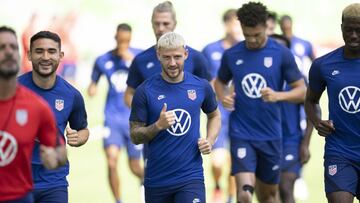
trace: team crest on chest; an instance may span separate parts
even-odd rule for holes
[[[188,96],[189,99],[194,100],[197,98],[196,91],[194,90],[187,90]]]
[[[60,99],[56,99],[55,102],[55,107],[58,111],[62,111],[64,108],[64,100]]]
[[[28,114],[27,110],[23,109],[20,109],[16,110],[16,122],[21,126],[23,126],[27,123],[28,119]]]
[[[266,68],[270,68],[272,66],[273,62],[273,58],[271,57],[264,57],[264,65]]]

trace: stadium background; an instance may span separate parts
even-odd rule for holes
[[[88,98],[85,90],[90,81],[90,75],[93,62],[97,56],[114,47],[115,43],[113,37],[118,23],[127,22],[133,27],[133,36],[132,45],[144,49],[154,44],[155,40],[151,26],[150,19],[153,7],[163,1],[153,0],[53,0],[0,0],[0,25],[7,25],[12,27],[21,35],[33,13],[37,14],[39,18],[36,25],[39,31],[46,29],[54,16],[60,17],[72,12],[76,17],[74,28],[70,31],[72,40],[77,49],[78,55],[76,85],[82,92],[85,99],[91,133],[89,142],[85,146],[78,148],[68,148],[71,170],[68,179],[70,183],[69,192],[69,203],[106,203],[114,202],[108,185],[105,160],[101,139],[101,128],[103,117],[103,107],[107,89],[105,80],[100,81],[99,95],[92,99]],[[293,17],[295,34],[312,42],[316,55],[319,56],[343,44],[340,28],[342,8],[356,0],[339,0],[335,1],[325,0],[262,0],[269,10],[276,11],[279,15],[288,14]],[[222,37],[223,33],[221,18],[224,11],[229,8],[238,8],[246,1],[236,0],[172,0],[177,13],[177,32],[183,35],[188,44],[200,51],[205,45]],[[325,195],[323,191],[323,172],[322,159],[324,140],[314,133],[311,143],[311,160],[305,167],[303,175],[308,187],[308,194],[299,194],[299,202],[319,203],[326,202]],[[131,174],[126,162],[126,153],[122,153],[119,168],[122,180],[122,194],[124,202],[135,203],[140,201],[138,180]],[[204,165],[208,200],[211,196],[212,186],[209,167],[209,156],[204,156]],[[323,110],[323,117],[327,117],[327,99],[323,96],[321,103]],[[280,32],[279,26],[275,31]]]

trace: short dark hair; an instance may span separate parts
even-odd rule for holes
[[[0,28],[0,32],[9,32],[15,35],[16,37],[16,33],[15,30],[9,27],[5,26],[1,26]]]
[[[122,23],[118,25],[117,28],[117,32],[122,31],[127,31],[131,32],[132,30],[131,26],[128,24],[126,23]]]
[[[246,4],[243,4],[241,8],[238,9],[237,14],[238,18],[240,22],[243,26],[251,27],[255,27],[260,24],[265,25],[266,25],[266,21],[268,16],[268,14],[266,6],[259,2],[250,2]]]
[[[268,36],[276,40],[278,40],[283,41],[286,46],[286,47],[290,49],[291,47],[291,43],[289,39],[288,39],[283,35],[275,34],[271,34],[273,35]]]
[[[223,18],[222,19],[224,23],[229,21],[230,20],[235,17],[237,18],[237,10],[235,9],[228,9],[228,11],[227,9],[223,15]]]
[[[60,51],[61,49],[61,39],[58,34],[48,31],[41,31],[37,33],[31,37],[30,42],[30,51],[32,48],[33,42],[39,39],[43,39],[44,38],[53,40],[58,43]]]
[[[268,18],[266,19],[270,19],[276,22],[277,22],[277,17],[278,17],[276,12],[272,11],[268,11]]]

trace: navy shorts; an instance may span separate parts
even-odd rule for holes
[[[297,177],[300,177],[300,173],[302,166],[299,154],[299,146],[301,145],[292,144],[294,145],[283,145],[282,161],[281,166],[281,172],[288,172],[296,174]]]
[[[231,139],[231,145],[230,145],[232,165],[232,176],[240,172],[250,172],[255,173],[256,177],[265,183],[270,184],[278,184],[280,180],[280,169],[282,149],[282,144],[281,140],[261,141],[256,141],[236,139]]]
[[[145,202],[148,203],[183,203],[187,202],[192,203],[206,203],[205,193],[205,189],[204,182],[199,180],[193,180],[188,182],[180,184],[176,184],[175,186],[159,187],[145,187]]]
[[[340,191],[345,191],[350,193],[357,197],[357,199],[360,199],[360,163],[358,162],[351,161],[339,156],[329,156],[325,157],[324,166],[325,191],[327,194],[330,193]]]
[[[68,190],[67,186],[63,186],[61,187],[57,187],[46,189],[35,189],[33,192],[34,199],[34,203],[68,203]]]
[[[28,193],[22,197],[18,199],[14,200],[4,201],[0,201],[0,203],[34,203],[33,194],[30,192]]]
[[[131,141],[129,131],[129,127],[128,123],[124,124],[123,122],[122,124],[111,122],[105,121],[105,124],[104,129],[105,133],[103,141],[104,148],[106,148],[110,146],[110,145],[114,145],[118,147],[119,148],[126,147],[129,158],[134,159],[140,159],[142,151],[143,145],[134,145]]]

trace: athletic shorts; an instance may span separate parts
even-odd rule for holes
[[[283,145],[282,161],[281,166],[281,172],[288,172],[296,174],[297,177],[299,177],[302,166],[299,153],[299,149],[300,145],[298,144],[299,145],[292,144],[294,145]]]
[[[265,183],[270,184],[278,184],[280,180],[280,169],[282,148],[282,144],[281,140],[261,141],[254,141],[238,139],[231,139],[230,144],[231,155],[232,165],[232,169],[231,173],[234,175],[240,172],[250,172],[255,173],[256,177]]]
[[[34,203],[68,203],[68,188],[65,186],[61,187],[57,187],[46,189],[35,189],[33,192],[34,199]]]
[[[127,150],[128,155],[130,159],[140,159],[142,151],[143,145],[134,145],[131,141],[129,131],[129,127],[128,123],[125,124],[121,124],[112,122],[105,121],[104,131],[105,131],[103,142],[104,148],[106,148],[110,146],[110,145],[114,145],[120,148],[121,148],[125,146]]]
[[[192,180],[185,183],[177,184],[173,186],[161,187],[145,187],[145,202],[148,203],[188,203],[186,202],[193,203],[206,203],[205,193],[205,189],[204,182],[199,180]]]
[[[345,191],[350,193],[357,197],[360,201],[360,163],[358,162],[348,160],[340,156],[336,156],[328,155],[324,161],[324,168],[325,190],[326,194],[339,191]]]

